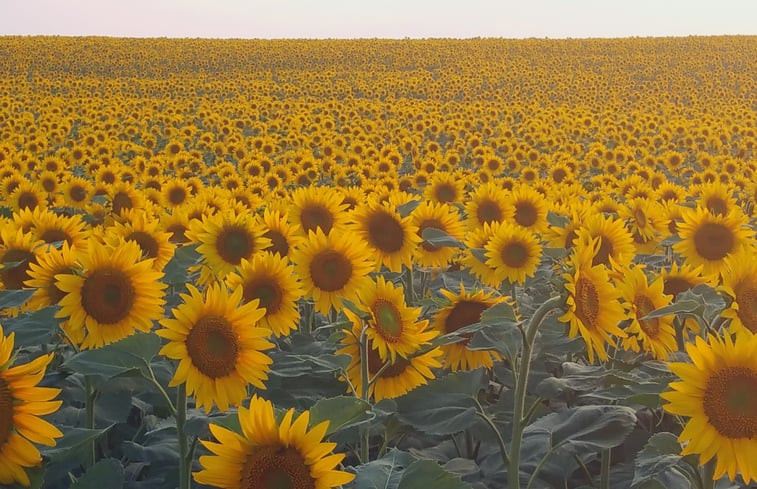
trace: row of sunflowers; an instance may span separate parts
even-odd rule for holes
[[[757,479],[757,173],[756,38],[747,37],[601,40],[242,41],[0,37],[0,420],[0,484],[13,487],[238,488],[424,487],[432,481],[445,489],[622,487],[630,489],[744,487]]]

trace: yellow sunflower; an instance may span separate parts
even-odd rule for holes
[[[309,239],[301,244],[291,257],[296,266],[297,274],[302,281],[305,295],[313,299],[317,311],[326,314],[333,308],[340,309],[343,298],[357,303],[360,294],[370,288],[371,281],[368,275],[375,267],[367,246],[353,233],[343,234],[340,230],[326,235],[319,229],[315,232],[310,232]]]
[[[58,302],[61,308],[55,315],[59,318],[67,318],[70,326],[86,335],[81,345],[83,349],[102,346],[119,340],[133,334],[135,330],[146,332],[151,330],[153,321],[163,316],[163,296],[166,285],[159,281],[164,274],[153,269],[152,259],[141,260],[141,250],[135,242],[124,242],[114,249],[90,238],[87,252],[76,252],[76,260],[84,267],[81,274],[62,273],[55,276],[55,286],[66,295]]]
[[[303,236],[307,236],[311,231],[318,229],[327,234],[334,228],[339,228],[345,225],[347,205],[342,203],[343,198],[340,192],[329,187],[309,187],[296,189],[291,195],[291,204],[288,214],[289,218],[302,230]]]
[[[726,259],[723,275],[723,284],[721,289],[732,298],[730,305],[720,314],[724,317],[730,319],[730,330],[737,334],[743,334],[747,332],[757,335],[757,250],[753,247],[745,248],[741,251]]]
[[[508,223],[501,223],[493,227],[493,235],[485,246],[487,260],[485,264],[497,272],[499,282],[507,281],[519,284],[524,283],[527,277],[533,276],[541,261],[542,247],[537,237],[527,228],[517,227]]]
[[[516,225],[529,230],[534,233],[538,234],[544,231],[548,225],[547,219],[548,207],[544,196],[536,190],[531,185],[520,185],[509,194],[506,199],[507,206],[511,209],[510,213]]]
[[[449,305],[438,310],[434,318],[433,327],[442,335],[451,333],[480,321],[482,313],[494,305],[506,300],[506,298],[493,296],[494,291],[486,292],[480,290],[474,293],[467,292],[461,283],[461,290],[459,294],[444,289],[440,292],[450,301]],[[495,360],[501,359],[500,354],[493,350],[470,350],[466,347],[473,335],[467,335],[463,341],[442,346],[445,367],[454,371],[463,370],[471,370],[481,367],[491,368]]]
[[[180,362],[169,385],[174,386],[185,383],[188,394],[195,395],[198,407],[203,407],[208,413],[215,403],[221,411],[227,411],[230,405],[238,406],[247,395],[247,384],[263,389],[272,360],[263,352],[275,346],[267,340],[271,333],[269,329],[256,326],[266,311],[258,307],[257,299],[243,304],[243,291],[240,286],[230,294],[224,285],[215,283],[208,287],[204,297],[193,285],[187,285],[190,294],[179,294],[184,303],[171,310],[174,318],[164,318],[159,323],[164,327],[155,333],[169,341],[159,353]]]
[[[466,220],[466,224],[469,230],[478,229],[486,224],[490,225],[497,222],[502,222],[512,218],[514,209],[512,206],[508,206],[505,196],[505,192],[492,183],[488,183],[479,186],[472,192],[467,195],[465,208]]]
[[[408,268],[412,267],[412,258],[415,247],[420,243],[421,239],[418,235],[418,228],[413,224],[411,216],[401,217],[394,206],[374,200],[366,204],[357,207],[352,214],[354,232],[368,247],[373,253],[376,258],[377,266],[384,265],[392,272],[401,272],[403,264]]]
[[[293,409],[288,410],[279,424],[272,403],[255,395],[251,398],[249,408],[240,407],[237,414],[242,431],[241,435],[215,424],[208,425],[217,442],[200,441],[213,455],[200,456],[199,461],[204,470],[192,474],[196,482],[226,489],[271,488],[306,489],[327,489],[347,484],[354,479],[355,475],[335,469],[344,458],[344,454],[331,454],[337,443],[326,443],[322,441],[327,432],[329,422],[325,421],[309,429],[309,411],[305,411],[295,419]]]
[[[20,289],[24,287],[24,282],[30,278],[28,274],[29,268],[32,263],[36,263],[37,257],[43,243],[35,238],[34,234],[30,232],[25,232],[14,225],[9,224],[4,226],[0,233],[0,279],[0,284],[4,290]]]
[[[42,355],[29,363],[13,366],[14,332],[6,337],[0,325],[0,485],[10,485],[16,483],[26,487],[30,486],[30,480],[24,469],[40,465],[42,461],[39,451],[31,443],[55,446],[55,439],[63,435],[56,427],[39,417],[54,413],[63,402],[52,400],[60,393],[60,389],[36,386],[44,376],[47,367],[54,357],[53,354]]]
[[[129,213],[129,219],[123,223],[115,222],[113,226],[109,227],[105,236],[105,240],[110,246],[117,247],[119,241],[135,242],[139,245],[143,257],[153,259],[153,267],[157,270],[162,270],[174,254],[175,246],[170,240],[173,234],[169,232],[163,232],[160,228],[160,222],[142,210],[136,209]]]
[[[243,259],[236,272],[229,273],[226,278],[226,284],[232,291],[237,287],[242,287],[243,293],[243,302],[248,303],[257,299],[261,308],[265,308],[265,314],[260,320],[258,324],[272,330],[277,337],[289,334],[292,330],[297,328],[300,316],[297,303],[302,294],[302,290],[293,265],[289,264],[288,260],[280,255],[266,252],[254,255],[250,261]]]
[[[727,215],[739,207],[737,203],[732,190],[729,186],[717,181],[703,184],[694,190],[694,193],[698,195],[697,205],[708,210],[711,214],[716,215],[723,216]]]
[[[619,301],[619,294],[610,281],[607,270],[603,265],[592,265],[592,261],[598,247],[598,241],[596,238],[589,246],[581,245],[576,246],[569,260],[574,272],[564,275],[567,281],[565,288],[570,293],[566,301],[568,311],[558,319],[570,325],[569,335],[571,339],[581,334],[587,346],[588,360],[593,363],[595,354],[601,360],[608,359],[605,344],[616,346],[613,335],[622,338],[626,336],[618,324],[627,317]]]
[[[264,237],[269,239],[272,244],[264,250],[278,255],[282,257],[287,257],[292,250],[302,241],[302,232],[298,225],[289,223],[287,214],[279,211],[266,208],[263,214],[262,219],[265,230]]]
[[[68,206],[77,209],[83,209],[90,200],[94,192],[94,187],[91,181],[80,177],[70,177],[63,185],[63,193],[64,203]]]
[[[462,240],[464,232],[458,211],[449,204],[423,201],[411,213],[412,222],[418,229],[417,234],[422,237],[423,230],[430,228],[440,229],[458,240]],[[414,262],[423,267],[446,268],[457,252],[457,248],[449,247],[438,247],[424,241],[415,248]]]
[[[702,265],[704,275],[719,274],[723,271],[726,258],[735,253],[743,246],[749,244],[753,239],[754,232],[748,227],[748,221],[745,215],[739,210],[735,210],[726,215],[714,215],[702,207],[695,209],[685,209],[682,214],[684,220],[677,227],[681,241],[673,245],[673,249],[678,253],[690,264],[694,266]]]
[[[369,382],[373,381],[368,387],[368,396],[377,402],[385,398],[397,398],[436,377],[431,369],[442,367],[441,358],[444,354],[440,348],[434,348],[422,354],[418,349],[406,357],[398,356],[393,360],[389,358],[383,358],[373,340],[368,339],[366,330]],[[335,353],[348,355],[351,360],[346,370],[347,378],[356,391],[355,395],[361,395],[363,388],[360,346],[360,340],[363,328],[363,321],[350,311],[344,311],[351,324],[351,328],[344,331],[345,335],[342,341],[343,347]],[[425,342],[437,335],[436,330],[430,335],[422,329],[421,334],[425,336]]]
[[[496,269],[488,265],[485,248],[493,237],[495,229],[498,227],[499,223],[486,223],[479,229],[469,232],[465,238],[464,243],[466,246],[462,253],[461,264],[466,268],[484,284],[490,287],[495,288],[499,287],[501,283],[500,275]]]
[[[682,451],[682,455],[699,454],[699,464],[704,464],[717,456],[713,479],[717,480],[726,474],[732,482],[739,472],[747,485],[757,478],[757,361],[755,355],[757,348],[757,336],[739,336],[735,342],[729,334],[721,337],[710,334],[707,341],[700,337],[685,346],[692,362],[674,362],[668,364],[669,369],[679,377],[680,381],[670,383],[671,390],[660,395],[670,403],[663,406],[665,410],[673,414],[690,418],[679,437],[679,442],[686,443]]]
[[[438,172],[433,175],[430,180],[424,191],[424,197],[427,201],[431,201],[437,203],[446,203],[461,202],[464,191],[464,181],[457,175],[447,172]]]
[[[32,310],[38,310],[51,305],[55,305],[67,294],[57,287],[55,276],[61,274],[74,274],[79,268],[73,251],[65,241],[59,249],[48,247],[39,254],[35,263],[30,263],[28,274],[30,279],[24,282],[26,286],[37,289],[25,305]]]
[[[7,204],[9,204],[13,211],[17,212],[26,209],[33,210],[38,207],[45,207],[47,204],[46,194],[42,188],[37,184],[24,180],[13,190],[7,198]]]
[[[650,199],[644,198],[635,198],[627,201],[620,207],[619,212],[620,217],[626,220],[628,227],[637,243],[642,242],[646,243],[653,240],[666,231],[666,225],[664,209],[658,204]]]
[[[667,360],[669,354],[677,349],[675,330],[673,326],[673,316],[668,316],[643,320],[643,317],[655,310],[670,304],[672,296],[663,294],[664,283],[661,277],[649,284],[645,273],[642,267],[636,266],[626,272],[623,281],[618,287],[625,302],[631,321],[630,325],[626,328],[627,337],[622,340],[623,348],[638,352],[640,348],[651,353],[656,360]]]
[[[197,249],[209,267],[222,279],[239,265],[243,259],[250,260],[253,255],[271,246],[271,240],[264,237],[265,230],[253,214],[231,211],[227,211],[204,217],[202,221],[191,221],[187,237],[192,241],[200,244]]]
[[[636,252],[630,232],[626,229],[623,220],[600,214],[591,214],[577,231],[577,240],[584,249],[595,249],[595,255],[592,260],[592,265],[603,265],[621,269],[629,266]],[[598,241],[598,246],[593,246],[593,241]]]

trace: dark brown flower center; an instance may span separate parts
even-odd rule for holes
[[[503,216],[502,210],[497,202],[489,199],[483,199],[479,204],[477,210],[476,217],[479,223],[482,224],[494,222],[499,222],[502,220]]]
[[[189,241],[185,234],[187,230],[187,227],[181,224],[174,224],[167,227],[166,231],[171,233],[169,240],[174,243],[185,243]]]
[[[340,290],[348,283],[352,275],[353,269],[351,262],[345,256],[338,252],[333,250],[324,250],[316,255],[312,260],[309,268],[311,278],[315,286],[320,289],[329,292]]]
[[[172,187],[168,193],[168,199],[170,203],[174,205],[178,205],[184,202],[187,197],[187,193],[185,189],[181,187]]]
[[[239,484],[239,489],[316,489],[315,481],[310,474],[310,467],[306,465],[303,457],[294,447],[254,447],[252,453],[248,455],[241,471],[241,478]]]
[[[57,242],[66,241],[70,245],[74,241],[68,233],[61,229],[56,228],[52,228],[44,231],[40,236],[41,240],[47,243],[53,243]]]
[[[142,255],[147,258],[157,258],[159,251],[159,245],[156,239],[148,233],[143,231],[135,231],[126,236],[126,241],[133,241],[137,243],[142,251]]]
[[[399,376],[407,370],[411,363],[410,361],[398,355],[393,362],[382,372],[381,377],[383,379],[393,378]],[[386,362],[382,361],[378,352],[370,342],[368,350],[368,369],[371,376],[375,376]],[[387,359],[387,361],[391,361],[391,359]]]
[[[236,369],[236,362],[239,355],[240,346],[237,336],[233,330],[232,326],[224,317],[209,315],[200,318],[196,321],[186,339],[186,347],[193,364],[202,374],[213,379],[225,377]]]
[[[281,306],[283,295],[282,291],[276,279],[272,277],[256,277],[243,285],[243,298],[245,303],[249,302],[255,299],[259,299],[259,307],[266,308],[266,317],[278,312]]]
[[[668,277],[664,279],[664,286],[663,290],[664,294],[669,295],[673,295],[675,300],[679,294],[690,289],[695,285],[686,279],[687,278],[672,276],[674,277]]]
[[[385,253],[394,253],[398,251],[402,248],[404,241],[404,230],[396,217],[389,213],[382,211],[377,211],[368,216],[367,221],[368,238],[372,246]]]
[[[527,263],[530,257],[529,250],[523,243],[517,242],[506,243],[501,250],[500,256],[505,265],[511,268],[521,268]]]
[[[708,418],[709,423],[724,437],[733,439],[740,438],[753,438],[757,433],[757,374],[749,368],[743,367],[726,367],[710,375],[706,385],[703,400],[704,413]]]
[[[738,309],[737,314],[744,326],[752,332],[757,334],[757,283],[753,278],[751,281],[747,279],[738,284],[734,289],[735,295],[735,300],[738,305]]]
[[[94,271],[85,278],[81,291],[81,305],[86,313],[100,323],[105,324],[114,324],[126,318],[132,310],[136,297],[136,291],[129,276],[121,270],[114,268],[101,268]]]
[[[702,257],[708,260],[714,261],[722,259],[732,251],[735,245],[735,238],[731,230],[722,224],[708,222],[703,224],[695,231],[693,239],[696,252]]]
[[[435,186],[434,191],[435,198],[440,202],[451,202],[455,200],[457,196],[456,190],[454,186],[446,183],[442,183]]]
[[[537,222],[538,216],[537,210],[533,204],[528,202],[521,202],[515,205],[515,212],[514,219],[521,227],[528,227],[533,226]]]
[[[113,196],[112,203],[112,209],[115,214],[118,215],[124,210],[131,209],[134,205],[131,197],[127,193],[123,192],[118,192]]]
[[[473,300],[461,300],[454,305],[445,322],[445,333],[452,333],[467,326],[480,322],[482,313],[490,307],[489,303]],[[467,334],[463,336],[469,340],[473,335]],[[459,344],[466,345],[467,340]]]
[[[706,208],[714,215],[726,215],[728,210],[728,203],[721,198],[716,196],[712,196],[706,200]]]
[[[644,295],[639,294],[634,298],[634,302],[637,311],[636,315],[639,321],[640,327],[644,333],[652,339],[657,338],[659,331],[659,322],[658,318],[654,318],[646,320],[639,319],[655,310],[656,308],[654,304],[650,298]]]
[[[15,263],[20,263],[10,268],[0,268],[0,274],[4,287],[9,290],[14,289],[20,289],[24,287],[24,281],[29,280],[28,272],[30,263],[36,263],[36,258],[34,254],[28,250],[18,249],[11,249],[5,253],[0,261],[3,265]]]
[[[22,192],[18,198],[18,207],[23,210],[24,209],[28,209],[32,210],[36,208],[39,204],[39,200],[36,194],[32,192]]]
[[[264,251],[268,251],[274,254],[277,254],[282,257],[287,257],[289,249],[289,244],[286,238],[280,231],[274,230],[269,230],[263,236],[271,240],[272,244]]]
[[[218,236],[216,242],[216,250],[219,256],[226,262],[233,265],[238,265],[244,257],[245,260],[250,257],[254,250],[254,245],[253,238],[247,230],[239,226],[230,226],[222,228]]]
[[[612,255],[614,250],[612,242],[610,238],[603,236],[598,237],[600,241],[600,245],[594,257],[592,262],[592,266],[596,266],[601,264],[610,267],[610,260],[609,260]]]
[[[75,202],[80,202],[84,201],[87,197],[87,192],[83,187],[78,185],[73,185],[69,190],[68,196]]]
[[[302,226],[305,232],[315,231],[318,227],[326,234],[331,230],[334,222],[334,217],[329,209],[320,204],[314,203],[310,203],[303,208],[300,213],[300,218]]]
[[[581,321],[583,325],[589,328],[596,328],[600,309],[599,293],[594,283],[584,278],[579,278],[575,285],[575,315]]]

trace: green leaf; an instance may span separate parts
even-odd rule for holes
[[[397,206],[397,210],[401,217],[405,217],[411,214],[420,204],[423,200],[413,200]]]
[[[396,489],[401,479],[403,471],[414,462],[414,458],[411,454],[393,448],[382,458],[359,466],[355,469],[356,473],[356,478],[350,486],[355,489]]]
[[[59,309],[58,306],[50,306],[34,312],[20,315],[14,318],[4,318],[2,322],[5,335],[15,331],[15,342],[17,347],[32,346],[50,342],[51,338],[57,333],[60,320],[54,317],[56,313]]]
[[[515,322],[517,319],[515,312],[512,306],[504,301],[485,310],[480,317],[480,322],[487,323],[492,323],[496,324],[503,321],[510,321]]]
[[[71,485],[71,489],[97,489],[110,488],[117,489],[123,487],[125,475],[123,466],[120,461],[111,458],[98,461],[95,465],[88,469],[84,475]]]
[[[67,428],[61,428],[64,434],[62,438],[57,441],[56,446],[42,449],[40,453],[54,463],[69,459],[75,459],[80,456],[82,451],[86,450],[90,442],[97,439],[103,434],[107,432],[113,425],[103,429]]]
[[[696,477],[696,473],[691,465],[685,462],[680,454],[681,446],[674,434],[665,432],[652,435],[646,445],[638,454],[635,461],[634,476],[631,486],[632,489],[687,489],[691,487],[690,477]]]
[[[434,435],[446,435],[462,431],[476,423],[476,403],[474,397],[484,385],[485,377],[483,369],[478,369],[473,371],[452,373],[417,388],[396,400],[398,408],[398,417],[401,422],[411,425],[419,431]]]
[[[28,300],[32,296],[36,289],[21,289],[19,290],[0,290],[0,310],[7,308],[15,308],[20,306]]]
[[[466,247],[463,243],[456,238],[453,237],[441,229],[429,227],[422,231],[421,235],[425,242],[437,247],[453,247],[463,249]]]
[[[403,473],[399,483],[396,489],[412,489],[426,487],[431,487],[435,489],[463,489],[470,488],[470,485],[464,482],[457,476],[446,471],[435,461],[424,459],[420,459],[415,461],[406,468]]]
[[[190,281],[189,268],[198,264],[201,260],[201,256],[197,250],[197,246],[193,245],[185,245],[176,249],[173,256],[168,262],[164,268],[164,282],[170,285],[183,285]]]
[[[73,356],[63,364],[64,367],[81,374],[97,376],[110,379],[134,370],[149,378],[148,367],[150,362],[157,354],[161,347],[160,338],[154,333],[147,334],[137,333],[115,343],[96,349],[82,351]]]
[[[341,396],[333,398],[319,400],[310,410],[310,427],[315,426],[324,421],[330,421],[326,435],[330,435],[344,429],[362,424],[373,419],[375,415],[371,410],[371,404],[363,400],[354,397]]]
[[[694,300],[679,300],[672,304],[656,309],[648,314],[641,318],[641,320],[645,320],[684,313],[691,313],[695,311],[700,307],[700,303]]]
[[[549,224],[553,226],[558,227],[564,228],[570,224],[570,219],[566,217],[551,211],[549,211],[547,215],[547,220]]]

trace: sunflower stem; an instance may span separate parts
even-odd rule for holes
[[[474,400],[478,409],[476,413],[480,418],[482,418],[496,436],[502,458],[504,467],[508,466],[509,462],[506,445],[500,431],[492,420],[487,414],[484,408],[478,400],[474,396]]]
[[[610,489],[610,481],[611,459],[611,449],[606,449],[601,452],[601,459],[600,482],[600,489]]]
[[[405,293],[405,299],[407,304],[410,305],[414,304],[415,300],[414,295],[414,289],[413,266],[405,266],[405,279],[404,283]]]
[[[523,336],[522,352],[518,374],[516,380],[513,414],[511,444],[508,471],[508,489],[520,489],[520,454],[523,431],[525,426],[524,416],[527,387],[534,341],[539,328],[546,317],[554,311],[563,308],[565,300],[563,296],[556,296],[546,301],[537,309],[525,330],[521,329]],[[517,360],[513,358],[513,365]]]
[[[91,376],[85,376],[85,400],[86,422],[86,428],[93,431],[95,428],[95,403],[97,395],[97,391],[92,382]],[[89,442],[88,457],[88,467],[93,466],[96,462],[96,440],[94,439]]]
[[[364,401],[369,402],[369,350],[368,352],[369,345],[367,335],[368,324],[366,323],[363,327],[361,332],[360,339],[361,371],[361,397]],[[361,433],[360,460],[363,464],[368,463],[370,455],[370,432],[367,424],[362,424],[360,429]]]
[[[716,486],[716,481],[714,475],[716,467],[716,458],[714,457],[701,467],[702,489],[714,489]]]
[[[190,489],[190,477],[191,461],[188,456],[189,450],[188,442],[185,430],[187,411],[187,406],[186,385],[183,383],[178,386],[176,404],[176,424],[179,449],[179,489]]]

